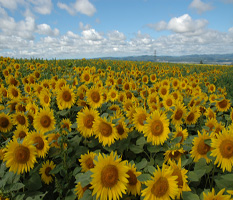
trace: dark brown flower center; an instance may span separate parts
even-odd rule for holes
[[[44,142],[42,138],[38,136],[39,137],[35,137],[34,140],[34,144],[37,144],[35,145],[38,150],[42,150],[44,147]]]
[[[111,164],[106,166],[102,169],[101,174],[101,182],[104,187],[113,187],[116,183],[117,185],[118,179],[118,170],[116,166]]]
[[[228,104],[227,100],[225,99],[224,99],[219,102],[218,103],[219,107],[222,108],[226,108]]]
[[[95,91],[91,93],[91,97],[92,101],[95,101],[93,102],[98,103],[100,100],[100,96],[99,92]]]
[[[182,110],[178,108],[176,112],[174,117],[176,121],[177,120],[180,120],[181,119],[183,115],[183,111]]]
[[[51,167],[46,167],[45,171],[45,175],[49,177],[51,176],[50,171],[52,170]]]
[[[151,193],[155,196],[159,198],[164,196],[168,190],[169,188],[169,184],[167,178],[163,177],[160,177],[153,185],[151,189]]]
[[[89,129],[91,129],[93,125],[94,119],[94,118],[91,114],[87,114],[89,115],[86,115],[83,119],[84,126]]]
[[[14,152],[14,156],[17,163],[23,164],[27,163],[28,159],[29,161],[30,155],[30,150],[26,147],[21,145],[17,147]]]
[[[94,168],[93,158],[92,160],[92,158],[88,158],[85,162],[86,165],[88,169]]]
[[[72,97],[70,92],[68,91],[64,91],[62,95],[63,100],[67,102],[69,102],[70,101]]]
[[[137,183],[137,178],[135,174],[134,174],[132,170],[130,170],[126,173],[129,175],[128,181],[130,182],[128,184],[133,186],[134,185],[138,184]]]
[[[163,133],[164,129],[163,123],[159,120],[154,120],[151,125],[151,131],[154,136],[159,136]]]
[[[44,128],[48,128],[50,125],[51,124],[51,120],[49,116],[45,115],[41,117],[40,122],[41,124]]]
[[[5,128],[7,128],[10,123],[8,119],[5,117],[0,117],[0,127]]]
[[[23,139],[26,135],[27,134],[23,131],[20,131],[19,135],[18,135],[20,139]]]
[[[117,131],[119,135],[123,135],[124,133],[124,129],[122,125],[123,124],[118,124],[116,127]]]
[[[223,158],[228,158],[228,159],[232,157],[233,155],[233,141],[229,140],[223,140],[220,145],[219,148],[220,148],[220,152]]]
[[[112,133],[112,128],[110,124],[109,126],[109,124],[105,122],[101,122],[99,126],[99,128],[101,135],[105,136],[106,137],[110,136]]]
[[[201,139],[197,146],[197,151],[200,155],[204,155],[208,153],[207,152],[210,150],[210,146],[206,144],[205,145],[204,139]]]
[[[21,115],[17,115],[16,117],[16,121],[17,120],[19,124],[24,125],[25,125],[26,121],[25,117]]]
[[[187,118],[187,121],[190,122],[192,122],[193,121],[195,116],[193,112],[189,113],[189,114]]]

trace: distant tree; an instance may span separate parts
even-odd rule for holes
[[[200,64],[203,64],[203,61],[201,59]]]

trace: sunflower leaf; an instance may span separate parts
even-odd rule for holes
[[[136,145],[141,146],[139,145],[144,145],[146,142],[147,144],[147,142],[144,136],[143,136],[139,138],[138,138],[136,142]]]
[[[188,200],[200,200],[198,195],[196,194],[191,193],[193,192],[187,192],[185,191],[181,194],[183,195],[183,199]]]
[[[146,167],[147,163],[148,163],[146,159],[144,158],[140,161],[142,162],[137,163],[136,166],[137,170],[140,170]]]
[[[144,182],[151,179],[151,175],[149,174],[142,174],[137,177],[137,178],[140,182]]]

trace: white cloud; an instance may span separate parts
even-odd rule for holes
[[[39,24],[38,26],[37,24],[37,28],[36,32],[38,32],[40,34],[44,35],[55,36],[59,35],[59,30],[55,28],[53,31],[50,26],[47,24]]]
[[[52,6],[52,1],[50,0],[29,0],[29,2],[30,2],[34,5],[34,9],[36,12],[44,15],[49,14],[51,13],[53,5]]]
[[[155,24],[148,24],[147,26],[156,30],[156,31],[169,30],[178,33],[194,33],[199,31],[205,28],[208,23],[208,21],[204,19],[193,20],[188,14],[185,14],[179,17],[176,17],[172,18],[167,24],[165,21],[161,21]]]
[[[96,11],[96,9],[93,4],[90,3],[89,0],[76,0],[76,2],[69,5],[59,2],[58,1],[57,6],[61,9],[62,9],[66,10],[69,14],[74,15],[78,12],[85,15],[89,16],[93,16]]]
[[[229,28],[228,32],[232,34],[233,34],[233,27]]]
[[[17,5],[19,4],[23,4],[26,2],[23,0],[0,0],[0,5],[4,7],[5,8],[12,10],[13,10],[17,9]]]
[[[84,25],[82,22],[79,22],[79,28],[82,30],[86,30],[91,29],[91,25],[89,24]]]
[[[107,32],[108,39],[109,37],[109,40],[115,41],[119,41],[127,39],[126,38],[126,37],[123,33],[116,30],[112,31],[108,33]]]
[[[191,4],[190,3],[189,7],[197,11],[197,13],[201,14],[205,12],[213,9],[213,6],[211,4],[205,3],[200,0],[193,0]]]
[[[83,30],[81,34],[83,35],[83,39],[88,40],[96,41],[101,40],[104,38],[94,29],[90,29],[88,30]]]

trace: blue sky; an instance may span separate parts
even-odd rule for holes
[[[233,53],[233,0],[120,0],[0,0],[0,52],[1,56],[32,58],[30,57],[47,59],[58,58],[89,58],[109,56],[152,55],[155,49],[158,55],[178,55],[201,54],[217,54]]]

